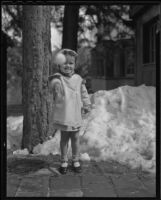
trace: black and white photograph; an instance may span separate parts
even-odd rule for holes
[[[3,81],[1,85],[5,90],[0,91],[4,97],[6,89],[6,99],[2,99],[1,107],[6,115],[2,115],[2,120],[6,122],[6,133],[2,132],[4,151],[2,157],[4,166],[3,177],[6,181],[3,185],[3,197],[79,197],[150,198],[159,198],[160,190],[159,167],[160,157],[160,133],[157,129],[157,112],[160,112],[156,105],[158,104],[157,92],[161,62],[160,40],[161,32],[161,2],[155,1],[138,3],[98,1],[89,2],[59,1],[25,3],[19,2],[15,3],[2,1],[1,6],[1,69]]]

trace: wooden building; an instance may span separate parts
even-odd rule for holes
[[[91,54],[91,61],[92,61],[91,65],[90,76],[92,77],[91,81],[92,89],[94,92],[98,90],[110,90],[125,85],[129,85],[134,86],[135,75],[134,72],[135,57],[134,53],[135,53],[134,49],[135,49],[134,39],[122,39],[120,40],[115,41],[109,40],[103,40],[98,43],[95,48],[92,49]]]
[[[136,49],[135,72],[136,76],[135,81],[135,85],[146,84],[144,85],[151,86],[155,86],[156,84],[156,67],[160,67],[160,33],[161,35],[160,29],[161,23],[160,25],[161,13],[161,4],[154,4],[150,5],[139,5],[131,6],[131,17],[133,20],[135,24],[136,36]]]

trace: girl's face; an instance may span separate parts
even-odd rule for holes
[[[75,57],[70,55],[65,55],[65,59],[66,58],[64,62],[61,64],[60,65],[60,71],[68,75],[72,75],[74,71],[75,67]]]

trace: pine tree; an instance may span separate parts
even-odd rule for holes
[[[50,6],[32,6],[24,5],[23,8],[23,66],[22,89],[22,96],[24,116],[23,125],[23,129],[22,148],[28,148],[31,153],[33,147],[39,143],[43,142],[52,131],[50,124],[51,118],[51,113],[52,99],[50,96],[48,85],[49,67],[51,53],[50,42]]]

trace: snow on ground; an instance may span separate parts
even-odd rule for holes
[[[155,172],[155,139],[156,129],[155,125],[156,117],[156,93],[155,87],[151,87],[142,85],[137,87],[127,86],[123,86],[113,90],[107,91],[103,90],[97,92],[91,96],[92,108],[91,112],[85,118],[80,134],[80,141],[81,159],[88,160],[93,159],[97,161],[104,160],[114,160],[127,165],[133,168],[139,167],[146,171]],[[23,116],[20,117],[8,117],[7,122],[7,148],[12,148],[13,144],[19,149],[22,135],[22,124]],[[47,141],[34,147],[34,154],[43,154],[48,155],[49,153],[58,154],[60,153],[59,145],[60,137],[60,133],[58,130],[54,137]],[[69,149],[69,156],[71,156],[71,149]]]
[[[120,87],[114,90],[108,91],[100,91],[96,92],[93,96],[93,108],[88,118],[88,123],[85,134],[82,138],[81,152],[88,152],[89,155],[96,160],[104,160],[111,159],[116,160],[121,163],[125,163],[129,165],[133,168],[140,167],[144,170],[155,171],[155,111],[155,88],[143,86],[137,87],[132,87],[128,86]]]
[[[14,117],[12,116],[7,118],[7,149],[12,149],[14,150],[19,149],[21,148],[22,132],[23,120],[23,116]]]

